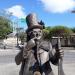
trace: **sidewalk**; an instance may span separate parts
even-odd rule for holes
[[[63,67],[65,75],[75,75],[75,50],[64,50],[65,52],[63,63]],[[13,63],[3,64],[4,65],[0,64],[0,75],[19,75],[20,66],[21,65],[17,66],[14,61]],[[4,50],[5,49],[0,49],[0,56],[9,55],[16,55],[20,50],[15,48],[14,50],[12,49],[6,49]],[[54,74],[54,75],[58,75],[58,66],[53,65],[51,64]],[[68,49],[68,48],[67,47],[67,49]],[[13,59],[14,59],[14,58],[13,57]]]
[[[0,75],[19,75],[20,68],[20,64],[18,67],[15,63],[9,63],[11,64],[4,65],[0,65]],[[63,64],[63,67],[65,75],[75,75],[75,64],[74,63],[72,64]],[[54,75],[58,75],[58,66],[51,65],[54,73]]]
[[[18,67],[15,63],[9,63],[11,64],[1,65],[0,66],[0,75],[19,75],[20,68],[20,64]]]
[[[10,55],[17,54],[20,50],[17,48],[13,49],[0,49],[0,56],[5,55]]]

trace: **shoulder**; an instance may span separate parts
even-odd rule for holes
[[[46,40],[42,41],[41,40],[40,47],[41,48],[42,48],[47,51],[50,51],[48,50],[52,49],[52,45],[50,41],[44,41]]]
[[[47,47],[51,45],[52,45],[50,41],[47,41],[43,40],[43,42],[42,40],[40,44],[46,46]]]

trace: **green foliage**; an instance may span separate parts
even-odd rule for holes
[[[45,28],[46,30],[50,31],[52,27],[49,26]]]
[[[50,35],[49,34],[51,30],[51,27],[45,27],[47,28],[43,29],[43,39],[48,40],[50,40]]]
[[[71,34],[72,33],[73,33],[71,29],[67,27],[63,26],[56,26],[52,28],[49,35],[52,36],[67,36]]]
[[[46,27],[43,31],[43,38],[47,40],[48,40],[52,39],[50,38],[54,36],[56,37],[60,36],[65,37],[63,36],[68,36],[72,33],[74,32],[69,28],[64,26],[55,26],[53,27]]]
[[[6,38],[8,34],[12,32],[13,29],[11,25],[12,25],[12,22],[8,19],[6,17],[0,16],[0,39],[2,39]]]
[[[27,36],[25,32],[20,32],[19,35],[19,39],[21,40],[21,44],[25,44],[24,43],[26,40]]]
[[[49,37],[49,30],[44,29],[43,32],[43,39],[47,39],[48,41]]]
[[[70,29],[75,33],[75,28]]]

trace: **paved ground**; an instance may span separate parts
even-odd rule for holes
[[[63,67],[65,75],[75,75],[75,50],[68,50],[70,51],[66,50],[65,50],[63,62]],[[53,70],[55,74],[56,75],[58,75],[58,67],[55,67],[53,64],[52,66]]]
[[[13,49],[9,49],[3,50],[1,48],[0,53],[0,75],[19,75],[20,65],[18,66],[15,64],[14,59],[15,55],[19,52],[18,50],[14,48],[14,51]],[[63,63],[63,67],[65,75],[75,75],[75,51],[73,50],[68,50],[70,51],[65,50],[64,59]],[[52,66],[53,70],[55,74],[56,75],[57,75],[57,74],[58,70],[57,72],[58,67],[53,65]]]

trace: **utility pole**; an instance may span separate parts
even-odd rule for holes
[[[16,37],[17,37],[16,43],[17,42],[17,48],[19,44],[18,42],[19,39],[18,39],[18,33],[19,33],[18,20],[15,20],[14,25],[16,25],[14,26],[16,28]],[[16,27],[15,26],[16,26]]]
[[[18,42],[19,38],[18,40],[18,28],[16,28],[17,32],[17,48],[19,44]]]

